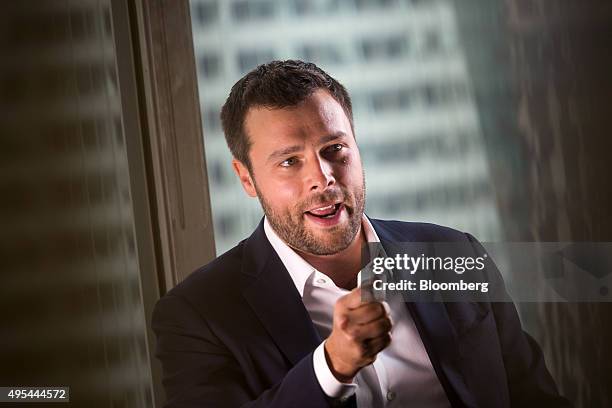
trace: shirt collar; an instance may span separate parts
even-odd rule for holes
[[[317,270],[305,260],[282,240],[273,229],[266,216],[264,219],[264,231],[267,238],[281,260],[291,277],[301,297],[303,297],[304,289],[308,278]],[[379,238],[370,221],[365,214],[362,217],[362,227],[366,237],[367,242],[380,242]]]

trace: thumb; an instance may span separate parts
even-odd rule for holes
[[[346,329],[346,328],[348,324],[348,316],[342,313],[343,314],[339,314],[337,320],[337,326],[342,330]]]

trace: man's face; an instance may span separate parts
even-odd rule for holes
[[[365,202],[364,174],[359,153],[349,121],[340,104],[325,90],[317,90],[298,106],[283,109],[253,108],[249,110],[245,119],[245,129],[251,143],[250,158],[252,165],[252,174],[240,162],[234,160],[233,165],[247,193],[252,196],[257,196],[271,225],[281,238],[295,249],[317,255],[332,255],[348,247],[359,231]]]

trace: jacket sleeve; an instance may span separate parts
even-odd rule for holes
[[[270,388],[255,396],[250,389],[240,366],[232,354],[211,331],[203,318],[180,296],[166,295],[158,301],[153,312],[152,326],[157,338],[156,356],[161,360],[163,373],[162,380],[167,399],[164,408],[242,407],[246,408],[267,407],[329,407],[330,403],[320,387],[314,373],[312,353],[304,357],[301,361],[288,371],[282,380]]]
[[[536,341],[527,333],[523,331],[516,308],[506,290],[501,274],[492,262],[487,271],[494,288],[499,292],[495,294],[495,299],[508,299],[504,302],[498,301],[490,303],[494,314],[507,377],[511,407],[537,406],[542,407],[572,407],[568,400],[560,395],[553,379],[546,366],[542,351]],[[471,234],[466,234],[477,252],[481,254],[486,252],[480,243]]]

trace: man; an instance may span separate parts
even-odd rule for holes
[[[258,198],[266,215],[251,237],[195,272],[157,302],[152,324],[158,338],[157,353],[163,364],[163,381],[168,399],[166,407],[309,407],[347,406],[372,407],[460,407],[569,406],[566,400],[559,396],[536,343],[523,331],[512,303],[435,303],[405,302],[396,296],[383,303],[368,299],[357,279],[362,268],[361,249],[366,242],[380,242],[388,251],[392,242],[464,242],[480,248],[470,235],[435,225],[370,219],[364,215],[365,195],[364,173],[354,135],[351,102],[345,87],[313,64],[290,60],[270,62],[253,70],[234,85],[220,115],[233,158],[233,167],[247,195]]]

